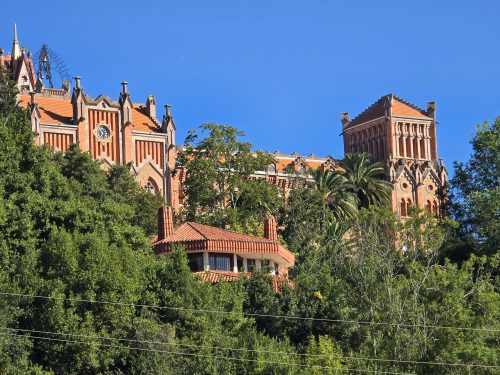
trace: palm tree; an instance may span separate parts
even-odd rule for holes
[[[357,195],[353,193],[354,189],[348,182],[348,181],[344,176],[333,170],[325,170],[319,168],[314,171],[314,177],[317,189],[322,193],[324,202],[330,209],[336,220],[340,220],[352,217],[355,215],[358,207]]]
[[[370,155],[365,153],[359,154],[351,154],[347,153],[340,165],[345,171],[343,175],[346,179],[349,186],[352,188],[358,199],[358,208],[366,208],[371,205],[383,205],[389,203],[392,190],[390,183],[385,180],[385,172],[383,164],[379,162],[372,162]]]

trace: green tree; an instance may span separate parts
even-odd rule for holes
[[[379,162],[372,162],[371,157],[367,154],[351,154],[347,153],[339,165],[345,170],[344,174],[348,183],[352,188],[353,193],[358,196],[358,208],[366,208],[371,205],[385,205],[390,202],[391,186],[385,179],[385,173],[383,165]]]
[[[345,367],[342,362],[342,352],[338,346],[327,336],[320,336],[316,339],[311,336],[309,345],[306,352],[305,363],[311,367],[304,371],[305,374],[318,375],[335,375],[345,373]]]
[[[476,133],[471,141],[472,147],[472,153],[467,163],[457,162],[454,165],[455,174],[451,181],[452,203],[452,213],[460,225],[461,232],[466,243],[470,244],[478,253],[491,255],[498,253],[500,249],[500,116],[492,123],[485,123],[477,127]]]
[[[352,217],[356,214],[358,206],[358,198],[357,194],[354,194],[354,187],[349,183],[347,178],[342,174],[330,169],[325,171],[321,168],[317,168],[314,172],[314,176],[316,187],[321,193],[325,203],[332,212],[335,219],[338,220],[344,220]]]
[[[253,174],[257,171],[266,169],[271,160],[270,155],[261,151],[253,152],[250,143],[240,140],[244,133],[231,126],[208,123],[200,126],[199,132],[192,130],[186,139],[185,149],[178,158],[179,166],[185,168],[187,172],[183,190],[186,200],[185,208],[188,220],[195,220],[214,225],[223,227],[228,225],[235,229],[245,228],[249,222],[261,222],[267,213],[276,214],[281,202],[276,186],[268,184],[264,181],[252,178]],[[205,134],[204,138],[199,139],[201,134]],[[254,231],[256,228],[247,228]]]

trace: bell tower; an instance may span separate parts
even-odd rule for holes
[[[382,97],[351,121],[348,113],[341,113],[342,132],[344,141],[344,152],[349,153],[369,153],[375,161],[383,162],[386,167],[387,176],[393,187],[392,198],[392,209],[402,217],[408,216],[411,205],[426,209],[437,217],[441,214],[440,209],[442,197],[438,195],[447,181],[447,173],[442,161],[438,160],[436,126],[436,105],[434,101],[428,102],[426,111],[394,94],[389,94]]]

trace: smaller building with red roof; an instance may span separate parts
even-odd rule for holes
[[[231,281],[238,279],[241,274],[248,275],[254,270],[267,268],[272,275],[275,284],[275,289],[280,282],[286,282],[289,268],[294,265],[295,259],[293,254],[279,243],[277,233],[276,222],[274,218],[267,218],[264,223],[264,237],[249,235],[192,222],[187,222],[175,228],[172,219],[172,210],[169,206],[159,209],[158,218],[158,234],[153,240],[154,253],[159,256],[168,255],[176,244],[184,247],[187,253],[190,268],[193,272],[200,273],[203,280],[215,283],[222,280]]]

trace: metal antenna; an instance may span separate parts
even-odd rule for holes
[[[52,73],[52,68],[54,68],[60,77],[61,81],[69,81],[70,79],[68,72],[68,69],[62,58],[45,43],[43,43],[40,49],[35,56],[36,63],[37,69],[37,76],[43,78],[47,80],[51,88],[53,88]]]

